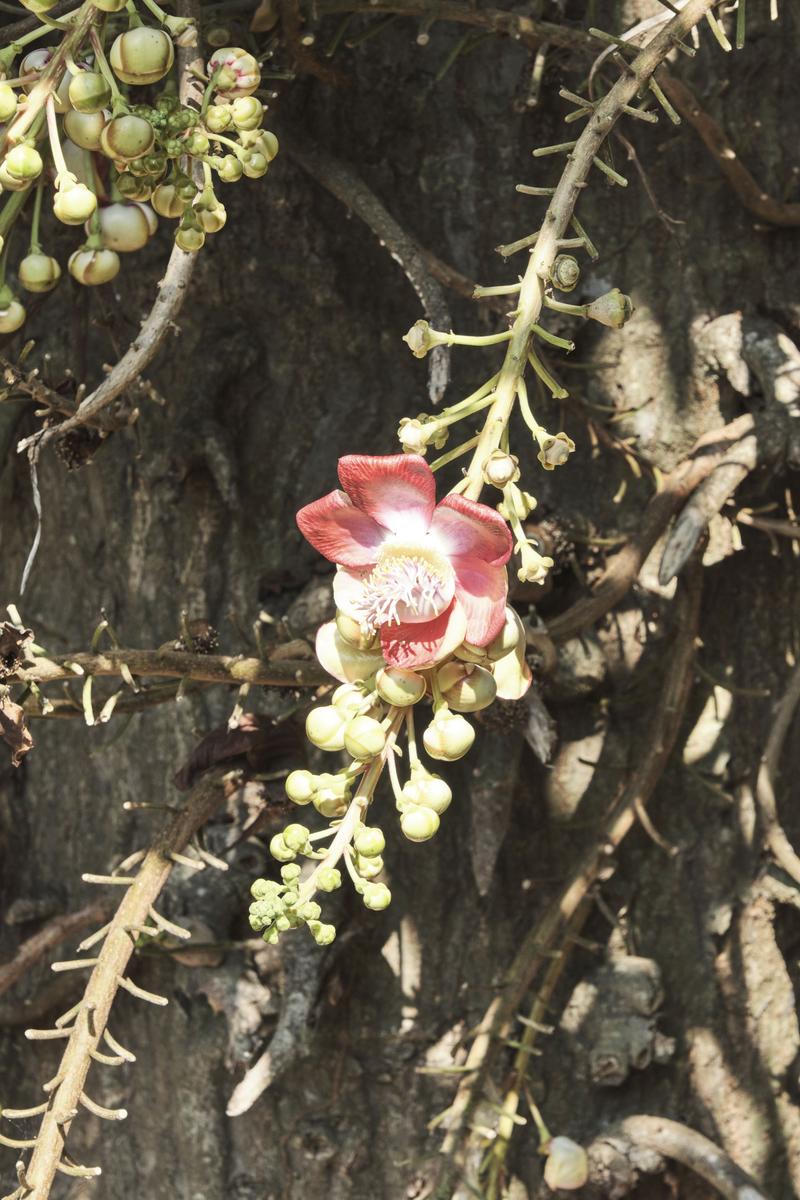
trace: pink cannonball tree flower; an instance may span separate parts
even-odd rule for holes
[[[385,456],[348,455],[338,461],[341,488],[302,508],[296,517],[299,528],[310,543],[337,566],[333,592],[337,608],[367,631],[379,631],[382,657],[388,665],[412,668],[430,665],[448,656],[464,641],[479,647],[488,645],[504,626],[507,591],[506,565],[512,550],[512,538],[504,520],[492,508],[459,495],[449,495],[436,505],[434,476],[427,462],[417,454]]]

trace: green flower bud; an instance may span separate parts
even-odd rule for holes
[[[179,196],[185,201],[191,201],[195,196],[197,189],[193,181],[187,175],[179,174],[174,177],[174,185]]]
[[[92,191],[82,183],[70,184],[62,181],[54,198],[53,209],[55,215],[63,224],[76,225],[82,224],[91,217],[97,206],[96,197]]]
[[[232,103],[232,117],[233,123],[238,130],[250,131],[258,129],[264,114],[264,105],[255,97],[251,95],[237,98]]]
[[[257,901],[262,901],[268,899],[274,899],[278,893],[278,886],[275,882],[260,878],[253,882],[250,889],[251,896]]]
[[[119,272],[121,263],[119,257],[114,251],[106,249],[96,250],[84,247],[72,253],[69,259],[68,268],[70,275],[78,282],[86,286],[97,286],[111,281]]]
[[[305,729],[308,739],[315,745],[321,749],[331,751],[337,751],[344,748],[345,742],[344,732],[346,724],[339,712],[332,706],[323,706],[311,710],[307,716]]]
[[[111,119],[104,127],[100,136],[100,149],[110,158],[127,162],[137,159],[148,153],[154,143],[155,135],[152,125],[142,118],[131,114],[126,114]]]
[[[570,1138],[559,1136],[551,1139],[546,1146],[547,1158],[544,1170],[544,1180],[550,1189],[576,1190],[585,1186],[589,1176],[589,1165],[586,1151]]]
[[[4,307],[0,308],[0,334],[7,334],[15,332],[24,324],[26,317],[26,310],[20,302],[12,298],[10,301],[6,302]]]
[[[294,882],[300,878],[302,871],[301,867],[295,863],[289,863],[280,868],[281,877],[285,883],[290,883]]]
[[[309,803],[317,792],[315,778],[312,773],[306,770],[294,770],[287,776],[284,786],[288,798],[298,805],[305,805]]]
[[[43,168],[43,162],[40,154],[34,147],[23,143],[13,147],[6,153],[3,163],[9,174],[15,178],[28,183],[38,178]]]
[[[278,139],[275,134],[268,130],[261,130],[255,148],[259,149],[264,155],[268,162],[272,162],[279,152],[279,144]]]
[[[375,757],[382,752],[386,743],[386,734],[379,721],[366,715],[357,715],[348,721],[344,730],[344,747],[353,758],[363,762]]]
[[[84,114],[95,114],[101,112],[111,101],[111,88],[101,73],[92,71],[81,72],[70,80],[68,91],[69,100],[74,110]]]
[[[46,254],[31,252],[19,263],[18,276],[20,284],[28,291],[34,293],[43,293],[51,291],[56,285],[61,275],[61,268],[56,259]]]
[[[153,83],[162,78],[169,72],[174,60],[174,45],[169,35],[162,30],[146,26],[139,26],[122,33],[115,40],[108,55],[110,65],[119,79],[128,84],[141,86]]]
[[[452,791],[448,784],[439,776],[425,772],[417,774],[402,787],[402,798],[412,805],[425,807],[440,815],[447,810],[452,800]]]
[[[458,712],[475,712],[488,707],[496,697],[496,685],[491,672],[480,666],[452,660],[437,671],[437,681],[443,697],[451,708]]]
[[[153,191],[151,198],[152,207],[161,217],[176,218],[182,216],[187,206],[185,200],[180,196],[176,187],[172,184],[160,184]]]
[[[214,207],[205,207],[195,203],[194,207],[198,222],[205,233],[210,234],[216,233],[223,228],[226,222],[227,216],[225,208],[221,203],[217,202]]]
[[[213,104],[208,107],[205,117],[205,126],[213,133],[223,133],[233,124],[233,117],[232,106],[228,104]]]
[[[441,708],[423,734],[423,743],[428,754],[433,758],[446,761],[454,761],[464,756],[469,750],[474,742],[475,732],[472,726],[461,716]]]
[[[244,174],[249,178],[257,179],[263,177],[267,172],[269,164],[265,155],[259,151],[249,151],[244,154],[242,164]]]
[[[335,622],[338,632],[346,643],[360,650],[367,650],[375,648],[378,644],[379,636],[375,631],[367,630],[352,618],[338,611]]]
[[[336,930],[334,926],[330,924],[324,924],[317,921],[308,922],[308,928],[317,944],[321,946],[325,946],[331,944],[334,940],[336,936]]]
[[[435,835],[438,830],[440,823],[439,815],[432,809],[427,807],[410,807],[403,812],[400,819],[401,831],[406,838],[414,842],[420,842],[428,840]]]
[[[321,907],[316,901],[307,901],[297,908],[297,916],[302,920],[307,922],[312,921],[317,921],[321,914]]]
[[[5,123],[11,120],[16,112],[18,104],[18,98],[17,94],[9,84],[4,81],[0,83],[0,123]]]
[[[335,868],[324,868],[317,874],[317,885],[320,891],[327,893],[337,890],[342,885],[342,877],[340,872]]]
[[[387,667],[380,670],[376,677],[376,689],[378,693],[385,702],[393,706],[403,707],[415,704],[424,696],[426,689],[426,682],[423,676],[412,670],[396,667]]]
[[[269,851],[273,858],[281,862],[291,862],[296,856],[295,851],[289,848],[284,839],[282,834],[277,834],[271,840],[269,846]]]
[[[64,115],[64,126],[68,138],[83,150],[100,150],[100,137],[106,125],[108,118],[108,113],[79,113],[73,109]]]
[[[210,146],[209,139],[202,131],[196,130],[184,140],[184,146],[185,152],[193,156],[202,156],[207,154]]]
[[[320,815],[329,820],[338,818],[343,816],[347,808],[347,802],[342,797],[337,795],[328,789],[317,793],[313,799],[313,805]]]
[[[365,858],[373,858],[382,854],[385,847],[385,840],[383,832],[377,827],[361,826],[356,833],[353,842],[354,848],[359,855]]]
[[[230,154],[225,156],[221,159],[217,168],[218,178],[225,183],[234,183],[241,179],[243,172],[243,168],[241,163],[235,155]]]
[[[333,693],[331,697],[331,703],[345,719],[349,719],[357,714],[364,704],[366,697],[364,689],[357,684],[341,684]]]
[[[230,98],[248,96],[257,90],[262,79],[258,63],[254,56],[239,47],[221,47],[214,52],[207,65],[207,72],[209,76],[218,71],[216,88]]]
[[[101,231],[105,247],[120,253],[129,253],[142,249],[151,235],[149,218],[141,205],[134,203],[115,203],[100,209],[99,216]]]
[[[379,855],[371,858],[355,855],[355,867],[358,874],[365,880],[371,880],[375,878],[382,872],[384,865],[383,857]]]
[[[586,306],[586,316],[608,327],[615,328],[620,328],[633,316],[634,308],[629,296],[623,294],[616,288],[601,296]]]
[[[272,945],[278,944],[279,940],[279,933],[276,927],[272,926],[264,932],[262,936],[265,943]]]
[[[13,191],[23,191],[27,189],[29,185],[27,181],[19,179],[9,172],[5,162],[0,163],[0,190]]]
[[[301,824],[297,823],[287,825],[282,834],[283,841],[288,848],[295,852],[301,852],[307,847],[309,838],[309,832],[308,828]]]
[[[205,234],[202,229],[191,227],[184,227],[182,224],[175,236],[175,241],[179,248],[186,252],[194,253],[200,250],[204,244],[205,240]]]
[[[141,202],[151,201],[155,184],[155,180],[149,177],[136,177],[127,173],[118,176],[116,183],[118,191],[126,201]]]
[[[364,903],[367,908],[373,911],[380,911],[386,909],[391,902],[391,893],[389,889],[385,884],[379,883],[368,883],[364,889],[362,897]]]

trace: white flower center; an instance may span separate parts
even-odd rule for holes
[[[449,605],[454,594],[455,576],[448,559],[438,551],[417,545],[412,546],[389,543],[382,548],[375,567],[365,582],[360,617],[362,623],[373,629],[386,624],[419,623],[430,621],[441,614]]]

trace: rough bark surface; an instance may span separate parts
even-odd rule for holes
[[[441,1136],[427,1124],[450,1103],[458,1077],[419,1070],[444,1065],[482,1015],[513,952],[581,852],[645,745],[640,737],[669,653],[671,594],[656,580],[661,543],[629,596],[606,622],[562,648],[559,672],[541,691],[559,737],[551,768],[541,767],[515,728],[489,728],[456,777],[456,799],[433,843],[415,847],[396,836],[385,796],[381,805],[394,904],[382,915],[342,901],[337,943],[320,952],[297,935],[277,954],[247,939],[247,884],[264,867],[264,848],[241,846],[230,874],[175,872],[165,911],[224,949],[186,958],[142,956],[131,972],[142,986],[172,998],[164,1011],[121,997],[111,1022],[115,1036],[138,1055],[136,1066],[92,1069],[90,1094],[131,1114],[120,1127],[83,1113],[69,1136],[75,1160],[104,1166],[99,1183],[63,1179],[55,1187],[71,1200],[147,1195],[152,1200],[392,1200],[428,1196]],[[229,189],[229,226],[203,250],[179,327],[150,375],[164,404],[141,398],[138,425],[112,435],[88,467],[70,473],[52,452],[39,465],[44,517],[42,544],[20,611],[52,654],[86,647],[103,606],[125,646],[157,647],[178,636],[181,609],[216,626],[224,653],[241,653],[260,610],[278,619],[327,572],[294,527],[296,508],[331,487],[339,454],[394,452],[397,419],[428,408],[425,366],[411,357],[399,338],[421,314],[413,288],[368,229],[282,152],[265,181]],[[718,1143],[777,1200],[800,1194],[798,893],[763,855],[751,788],[776,699],[800,650],[796,543],[747,527],[734,553],[728,517],[715,518],[707,552],[698,667],[682,739],[649,809],[657,829],[678,851],[671,857],[639,828],[622,845],[619,869],[582,932],[596,948],[573,947],[530,1084],[551,1129],[587,1143],[635,1112],[677,1117]],[[658,126],[624,126],[660,205],[681,224],[660,219],[618,141],[610,145],[630,188],[608,189],[598,174],[578,213],[602,253],[580,284],[588,297],[616,285],[632,295],[638,315],[621,333],[580,327],[573,365],[561,374],[577,400],[547,413],[580,447],[566,468],[545,477],[530,448],[522,454],[544,513],[559,528],[560,570],[537,611],[545,621],[578,597],[606,551],[585,541],[634,531],[653,486],[604,443],[593,456],[585,419],[607,420],[602,405],[634,410],[608,427],[664,472],[705,432],[776,403],[764,362],[781,338],[800,341],[797,231],[763,227],[739,203],[691,127],[660,119]],[[513,278],[492,248],[534,229],[541,202],[514,193],[514,183],[553,183],[557,165],[530,159],[531,148],[564,139],[559,85],[578,90],[587,62],[550,52],[539,107],[521,111],[532,55],[505,37],[487,37],[435,79],[464,30],[438,22],[422,49],[413,23],[400,19],[362,46],[336,55],[337,82],[302,73],[283,95],[274,124],[289,150],[294,127],[348,163],[422,245],[482,284]],[[98,898],[80,880],[146,843],[157,816],[122,811],[124,801],[176,802],[172,778],[201,736],[228,718],[236,692],[219,685],[121,722],[88,729],[80,720],[35,722],[36,746],[19,769],[0,764],[0,917],[0,961],[56,913],[77,911]],[[746,51],[723,56],[706,30],[698,57],[671,65],[726,131],[752,173],[773,196],[797,198],[798,8],[788,2],[774,25],[755,3]],[[167,242],[134,257],[109,296],[55,294],[29,326],[54,355],[49,374],[112,358],[136,329]],[[0,998],[0,1106],[36,1105],[59,1046],[25,1041],[21,1030],[69,1007],[79,994],[76,975],[52,976],[45,962]],[[28,472],[12,445],[35,427],[20,405],[0,405],[0,601],[13,601],[35,527]],[[288,993],[311,989],[311,1025],[292,1066],[244,1117],[224,1114],[235,1083],[268,1042]],[[614,970],[628,955],[656,961],[664,991],[645,1013],[608,1002]],[[710,1186],[673,1164],[630,1185],[634,1200],[712,1200]],[[531,1124],[518,1131],[508,1167],[529,1197],[547,1195]],[[741,504],[783,506],[794,481],[784,460],[746,481]],[[793,782],[800,759],[789,737],[778,795],[788,838],[800,843]],[[483,350],[454,355],[452,397],[485,378]],[[593,21],[617,30],[657,4],[598,2]],[[454,328],[493,331],[498,317],[450,294]],[[253,688],[246,707],[272,713],[289,699]],[[0,1149],[0,1193],[15,1188],[14,1151]],[[294,608],[296,634],[315,620],[314,604]],[[231,827],[220,822],[208,832],[212,850],[224,845]],[[604,1050],[617,1056],[613,1085],[598,1064]]]

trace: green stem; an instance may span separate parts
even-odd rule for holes
[[[6,239],[9,231],[23,207],[31,191],[30,186],[25,189],[11,193],[0,212],[0,236]]]
[[[542,426],[537,422],[530,407],[526,383],[522,377],[518,382],[517,388],[521,415],[526,424],[536,439],[539,440],[540,435],[546,432]]]
[[[565,399],[568,395],[567,390],[561,386],[544,365],[536,353],[532,345],[528,346],[528,360],[538,376],[551,392],[552,396],[557,399]]]
[[[153,0],[142,0],[144,5],[161,24],[166,24],[168,19],[168,14]],[[129,3],[127,8],[131,9],[131,3]]]
[[[573,351],[575,347],[574,342],[559,337],[553,334],[535,322],[531,327],[532,333],[549,344],[569,352]]]
[[[96,29],[92,28],[90,32],[90,40],[95,54],[96,64],[111,90],[112,94],[112,111],[115,115],[119,108],[127,108],[127,103],[121,92],[116,79],[106,57],[101,40]]]
[[[553,311],[568,315],[578,316],[586,319],[588,305],[575,305],[560,301],[546,295],[544,298],[544,305]]]
[[[128,14],[129,22],[129,29],[141,27],[143,23],[138,13],[134,0],[129,0],[125,7]],[[156,18],[161,20],[163,16],[163,10],[158,10],[162,15],[162,17]],[[147,0],[144,0],[148,8]]]
[[[219,74],[223,68],[219,65],[212,73],[205,88],[202,100],[200,111],[201,120],[204,117],[210,104],[211,98],[213,94]]]
[[[58,187],[61,178],[75,180],[68,168],[59,139],[54,100],[51,93],[47,98],[45,107],[48,133],[50,148],[57,174],[56,183]]]
[[[477,434],[461,444],[435,460],[430,465],[431,471],[434,472],[453,461],[476,446],[481,434]]]
[[[29,253],[33,254],[37,254],[41,253],[41,246],[39,240],[39,231],[44,188],[43,182],[39,181],[36,186],[31,226],[29,249]]]

